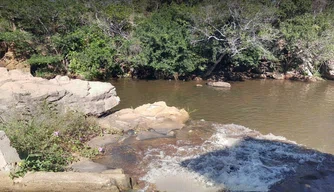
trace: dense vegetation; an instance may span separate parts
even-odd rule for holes
[[[119,75],[130,75],[142,78],[182,78],[189,77],[194,74],[206,77],[215,72],[240,70],[245,71],[256,71],[260,73],[267,69],[283,72],[294,70],[306,75],[319,75],[320,66],[334,57],[334,32],[333,2],[328,0],[228,0],[224,1],[214,0],[162,0],[158,1],[148,0],[122,0],[118,1],[106,0],[89,1],[79,0],[1,0],[0,5],[0,58],[8,51],[14,51],[16,59],[27,60],[31,67],[32,73],[36,75],[57,74],[66,74],[83,77],[89,79],[104,79]]]
[[[21,176],[28,171],[51,171],[56,172],[66,170],[68,165],[74,161],[78,160],[79,156],[87,157],[91,158],[99,154],[102,148],[96,149],[88,147],[85,143],[93,137],[103,133],[103,131],[93,120],[86,117],[82,114],[75,112],[60,113],[55,111],[51,106],[45,105],[37,106],[33,113],[29,114],[21,115],[13,113],[10,120],[9,118],[6,122],[0,122],[0,130],[4,130],[10,139],[11,143],[17,150],[23,160],[19,165],[19,169],[11,176]]]

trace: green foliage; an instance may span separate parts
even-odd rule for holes
[[[216,0],[205,1],[201,0],[155,0],[111,1],[101,0],[93,1],[71,0],[57,0],[53,1],[37,0],[1,0],[0,5],[0,30],[1,56],[10,48],[14,51],[17,58],[21,60],[29,59],[29,63],[33,66],[36,75],[40,75],[60,73],[70,73],[83,76],[89,79],[105,79],[109,77],[131,72],[143,77],[167,78],[181,76],[186,76],[192,73],[203,74],[204,69],[208,75],[214,70],[229,70],[239,65],[251,68],[256,67],[263,58],[270,62],[280,63],[283,71],[301,68],[310,68],[306,74],[316,73],[320,65],[334,57],[333,11],[334,5],[332,1],[294,0],[269,1],[265,0],[228,0],[224,1]]]
[[[281,56],[282,60],[287,60],[287,53],[293,62],[295,62],[295,65],[301,64],[305,66],[307,63],[311,63],[311,66],[307,66],[309,73],[316,73],[320,65],[324,62],[332,58],[334,54],[334,49],[333,45],[334,41],[333,36],[333,23],[330,15],[326,14],[320,14],[316,16],[309,14],[305,14],[287,20],[281,24],[281,31],[284,36],[286,42],[284,46],[283,53]]]
[[[0,42],[3,42],[6,46],[11,48],[15,50],[15,53],[17,57],[21,57],[27,55],[28,55],[32,52],[31,45],[33,40],[33,36],[29,33],[28,32],[20,31],[17,30],[13,32],[1,32],[0,35]]]
[[[117,22],[122,22],[120,21],[128,20],[133,11],[131,5],[122,3],[114,3],[116,4],[111,4],[106,7],[105,12],[108,16],[109,17]]]
[[[192,50],[191,43],[191,36],[188,27],[188,19],[177,9],[173,6],[166,7],[156,12],[148,19],[141,23],[136,30],[135,37],[139,39],[140,53],[133,59],[137,67],[150,67],[165,77],[169,77],[174,74],[185,75],[193,71],[198,68],[199,64],[203,62],[204,60]]]
[[[116,47],[113,40],[101,32],[98,28],[90,27],[83,27],[63,37],[57,36],[53,37],[53,42],[56,48],[64,55],[68,58],[70,63],[68,68],[71,73],[83,75],[86,79],[104,79],[110,76],[113,72],[117,71],[118,67],[113,60],[113,56],[115,55],[116,51]]]
[[[56,112],[46,105],[37,108],[31,116],[16,118],[14,117],[10,120],[0,124],[0,129],[5,131],[11,141],[11,143],[17,150],[21,157],[24,161],[20,165],[20,170],[13,176],[19,176],[29,171],[64,171],[69,163],[73,162],[76,158],[73,154],[78,153],[84,156],[92,157],[98,154],[96,149],[89,149],[84,143],[92,137],[101,133],[102,131],[96,124],[86,119],[85,116],[79,113],[69,112],[63,114]]]
[[[290,19],[296,16],[298,16],[302,15],[306,13],[312,13],[312,0],[282,0],[277,3],[278,11],[277,11],[280,18],[283,22],[286,19]]]
[[[62,57],[58,55],[54,56],[50,56],[36,55],[32,55],[30,59],[27,60],[30,65],[43,65],[59,63],[62,59]]]

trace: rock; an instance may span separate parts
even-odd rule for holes
[[[124,191],[128,190],[132,188],[131,184],[130,179],[127,175],[123,174],[90,173],[68,172],[35,172],[26,174],[22,179],[19,184],[22,191],[73,191],[82,192],[94,191],[113,192]]]
[[[0,171],[0,191],[13,191],[13,181],[10,177],[9,174],[4,172]]]
[[[226,82],[219,81],[217,82],[208,82],[207,85],[215,87],[228,88],[232,87],[231,86],[231,84]]]
[[[99,173],[108,169],[106,166],[98,163],[96,163],[88,159],[83,159],[77,162],[74,162],[70,167],[76,172],[92,172]]]
[[[139,133],[136,138],[138,140],[144,140],[153,139],[160,138],[169,137],[169,136],[153,131],[143,131]]]
[[[165,102],[160,101],[152,104],[146,104],[138,107],[134,109],[124,109],[116,112],[106,117],[102,118],[98,120],[99,124],[105,128],[109,129],[118,130],[123,132],[127,132],[128,130],[143,131],[150,129],[154,129],[157,133],[166,134],[170,131],[176,129],[181,129],[189,118],[189,114],[183,109],[178,109],[175,107],[168,107]]]
[[[296,73],[292,71],[288,71],[287,73],[286,71],[285,78],[286,79],[290,80],[293,79],[296,75]]]
[[[61,106],[82,112],[87,115],[92,115],[99,116],[109,111],[114,107],[119,104],[120,100],[116,93],[115,87],[109,83],[102,82],[86,81],[75,79],[70,79],[66,76],[58,76],[50,80],[34,77],[30,74],[17,70],[8,71],[4,68],[0,68],[0,91],[2,96],[0,99],[0,113],[6,111],[11,108],[21,109],[33,111],[32,106],[45,101]]]
[[[0,66],[3,67],[7,68],[9,70],[19,69],[26,72],[30,72],[30,66],[27,61],[20,61],[15,59],[15,55],[13,51],[7,51],[4,56],[0,61]]]
[[[203,87],[203,85],[201,84],[196,84],[196,87]]]
[[[107,134],[103,136],[99,136],[95,137],[88,142],[87,141],[87,145],[91,147],[92,148],[97,148],[102,147],[102,148],[109,144],[115,143],[119,141],[121,137],[120,135],[114,134]]]
[[[101,173],[106,174],[124,174],[124,173],[123,169],[117,168],[119,169],[109,169],[101,172]]]
[[[0,171],[3,171],[8,172],[13,169],[15,168],[16,163],[17,163],[21,161],[17,152],[14,148],[10,146],[10,141],[6,135],[4,131],[0,131]]]
[[[328,78],[326,79],[334,80],[334,60],[328,62],[324,65],[322,65],[321,69],[323,77]]]
[[[285,78],[284,74],[278,73],[273,73],[272,77],[277,80],[284,80]]]

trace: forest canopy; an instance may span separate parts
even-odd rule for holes
[[[26,60],[31,67],[31,71],[34,75],[57,74],[64,74],[82,77],[88,79],[107,79],[114,76],[135,76],[139,78],[186,78],[196,74],[205,77],[223,71],[256,71],[261,74],[265,70],[270,69],[283,73],[293,70],[308,76],[319,75],[321,66],[332,59],[334,55],[334,31],[333,2],[328,0],[162,0],[158,1],[152,0],[89,0],[1,0],[0,5],[0,57],[4,56],[6,52],[13,51],[17,60]]]

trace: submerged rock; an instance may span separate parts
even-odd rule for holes
[[[134,109],[129,109],[131,108],[121,110],[99,120],[99,124],[103,127],[109,129],[115,129],[122,132],[125,132],[132,129],[137,131],[144,130],[153,129],[157,132],[161,134],[167,134],[171,131],[177,129],[181,129],[189,118],[189,114],[183,109],[178,109],[175,107],[171,107],[167,106],[165,102],[162,101],[151,104],[146,104],[138,107]]]
[[[207,85],[215,87],[230,88],[231,86],[231,84],[226,82],[219,81],[217,82],[208,82]]]
[[[29,73],[27,73],[17,70],[8,71],[4,68],[0,68],[0,91],[2,95],[0,99],[0,114],[11,108],[20,109],[26,111],[33,111],[33,105],[40,103],[47,102],[55,104],[59,106],[65,106],[70,109],[79,111],[85,114],[99,116],[107,112],[120,103],[120,100],[116,93],[115,87],[109,83],[102,82],[86,81],[75,79],[70,79],[66,76],[58,76],[55,78],[50,80],[34,77]]]

